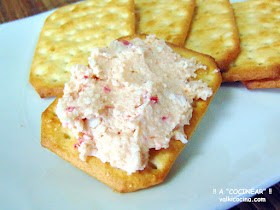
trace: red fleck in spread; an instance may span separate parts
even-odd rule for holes
[[[75,143],[74,146],[75,149],[78,149],[79,145],[78,143]]]
[[[106,87],[105,85],[103,89],[105,93],[110,93],[111,91],[111,90],[106,84]]]
[[[64,127],[68,127],[79,140],[75,145],[78,149],[81,160],[86,161],[88,156],[95,156],[103,162],[109,162],[112,166],[124,170],[129,174],[145,168],[149,158],[149,149],[153,148],[157,150],[169,147],[169,142],[172,137],[187,144],[187,139],[183,129],[184,125],[189,123],[193,111],[191,104],[195,98],[205,100],[212,95],[212,89],[200,80],[195,80],[197,69],[206,69],[206,67],[196,62],[196,58],[186,59],[177,54],[162,40],[158,40],[153,36],[148,36],[145,41],[138,38],[128,41],[113,41],[110,46],[102,49],[95,48],[89,58],[89,66],[79,64],[71,68],[71,80],[65,85],[63,98],[59,99],[56,112]]]
[[[150,98],[150,100],[153,104],[157,104],[158,102],[158,98],[155,96],[154,96]]]
[[[130,42],[126,40],[121,40],[121,42],[125,45],[130,45]]]
[[[69,112],[74,112],[72,111],[76,108],[74,107],[68,107],[65,109]]]

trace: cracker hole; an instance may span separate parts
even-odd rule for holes
[[[47,32],[44,32],[45,37],[46,36],[49,36],[53,33],[49,31],[45,31]]]
[[[226,47],[230,47],[234,45],[232,42],[226,42],[225,45]]]
[[[68,57],[64,59],[65,64],[66,63],[69,63],[71,59],[71,58]]]
[[[232,28],[232,25],[230,24],[225,24],[224,23],[223,28]]]
[[[123,4],[127,3],[129,1],[125,0],[119,0],[120,3]]]
[[[71,139],[71,137],[67,134],[65,132],[64,137],[66,139]]]
[[[62,40],[62,37],[56,37],[54,40],[54,41],[59,42]]]
[[[87,28],[92,28],[93,26],[93,24],[89,23],[85,26],[87,26]]]
[[[269,14],[271,12],[268,10],[263,10],[262,13],[265,14]]]
[[[41,48],[39,51],[40,54],[45,54],[47,52],[46,48]]]
[[[69,54],[72,56],[76,55],[76,51],[72,51],[74,50],[70,51],[69,50]]]
[[[149,167],[156,170],[157,169],[158,169],[156,165],[150,161],[149,160],[148,165]]]
[[[111,8],[108,10],[112,13],[116,13],[117,9],[116,11],[116,8]]]
[[[74,30],[67,32],[68,35],[73,35],[77,32]],[[71,39],[73,39],[72,37]],[[70,38],[69,37],[69,39],[70,39]]]
[[[57,60],[57,56],[56,55],[52,55],[50,58],[50,60],[54,61]]]
[[[211,24],[209,25],[216,23],[216,20],[213,18],[208,20],[208,24]]]
[[[58,22],[58,25],[62,26],[63,25],[67,22],[64,20],[60,20],[62,21]]]
[[[224,38],[228,38],[232,36],[232,32],[227,32],[229,33],[224,34]]]
[[[87,41],[91,40],[91,36],[87,36],[86,38],[85,36],[85,41]]]
[[[76,29],[80,30],[84,30],[86,26],[84,25],[80,25],[76,27],[78,28]]]
[[[102,14],[96,14],[96,18],[101,18],[105,15]]]
[[[50,20],[55,20],[56,19],[56,15],[54,14],[50,16]]]
[[[108,26],[107,29],[110,30],[115,30],[117,26],[116,26],[112,24]]]
[[[75,15],[75,12],[72,16],[72,18],[74,18],[75,19],[80,17],[82,15],[80,13],[76,13]]]
[[[82,43],[83,39],[79,38],[75,40],[77,41],[76,42],[80,43],[81,41]]]
[[[89,7],[93,5],[95,3],[92,1],[88,1],[86,4],[87,7]]]
[[[220,37],[219,34],[213,34],[212,36],[212,40],[213,38],[214,40],[219,38]]]
[[[121,16],[121,18],[126,19],[128,17],[128,13],[123,13]]]

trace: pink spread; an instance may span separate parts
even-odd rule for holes
[[[103,162],[109,162],[112,166],[124,170],[129,174],[145,168],[149,158],[149,149],[153,148],[157,150],[169,147],[169,142],[172,137],[187,144],[187,137],[184,132],[183,126],[189,123],[193,110],[191,105],[194,99],[201,99],[205,100],[212,95],[212,89],[200,80],[194,80],[197,69],[206,69],[206,67],[196,62],[196,58],[188,59],[183,58],[172,50],[163,40],[158,40],[152,34],[144,40],[137,38],[130,41],[113,41],[108,47],[100,49],[95,48],[89,58],[89,65],[76,65],[71,68],[71,80],[65,85],[63,98],[59,99],[56,112],[63,126],[69,128],[79,141],[73,146],[79,150],[81,160],[86,161],[88,156],[95,156]]]

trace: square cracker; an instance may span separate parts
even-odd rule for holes
[[[227,69],[229,65],[237,56],[240,51],[238,32],[232,8],[229,0],[196,0],[197,4],[192,22],[190,31],[186,40],[185,47],[196,51],[202,53],[207,54],[211,56],[217,61],[218,67],[222,70]]]
[[[245,81],[241,82],[249,89],[253,89],[264,88],[280,88],[280,76],[279,78],[273,79],[265,79],[259,80]]]
[[[190,25],[192,18],[195,5],[195,0],[184,0],[180,1],[176,0],[153,0],[149,1],[145,0],[135,0],[136,20],[136,33],[155,34],[157,38],[166,40],[168,42],[179,45],[183,45],[189,30]]]
[[[93,47],[104,47],[112,41],[120,37],[135,34],[135,25],[134,4],[133,0],[114,0],[110,1],[98,0],[86,1],[81,3],[69,5],[58,9],[47,18],[45,22],[38,41],[31,67],[30,82],[42,98],[45,97],[56,96],[63,92],[64,83],[69,81],[70,77],[70,67],[76,63],[87,63],[87,60]]]
[[[222,74],[224,81],[240,81],[257,80],[269,78],[273,79],[279,76],[280,70],[280,1],[276,0],[255,0],[253,1],[249,1],[232,4],[236,18],[238,28],[240,36],[241,48],[241,52],[235,61],[231,63],[229,70]]]
[[[169,148],[158,150],[150,149],[150,161],[144,170],[128,175],[125,171],[111,167],[109,163],[102,163],[97,157],[88,157],[86,162],[81,161],[77,150],[72,147],[77,141],[72,133],[67,128],[63,128],[55,112],[58,98],[42,113],[41,136],[41,142],[42,146],[47,148],[75,166],[116,190],[120,192],[130,192],[149,187],[163,182],[171,167],[178,156],[183,149],[185,145],[180,141],[172,139],[170,142]],[[201,69],[197,71],[197,79],[201,79],[211,87],[214,94],[205,101],[201,100],[194,101],[193,108],[193,114],[189,125],[185,126],[185,131],[189,140],[197,125],[202,118],[219,87],[222,79],[220,72],[216,70],[217,66],[213,58],[184,48],[169,44],[175,52],[186,58],[190,58],[194,57],[203,64],[207,66],[207,71]],[[137,35],[129,37],[125,37],[122,39],[130,40],[136,37],[139,37],[145,40],[145,35]]]

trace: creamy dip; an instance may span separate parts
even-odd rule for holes
[[[130,41],[113,41],[108,47],[100,49],[95,48],[88,60],[88,66],[78,64],[71,69],[72,77],[65,85],[63,98],[59,99],[56,112],[63,126],[69,128],[79,141],[73,146],[79,150],[81,160],[86,161],[88,156],[95,156],[103,162],[109,162],[111,166],[119,168],[130,174],[145,168],[149,158],[149,149],[153,148],[157,150],[168,147],[172,137],[187,144],[187,137],[184,132],[184,125],[189,124],[193,110],[191,105],[194,99],[206,99],[213,94],[212,89],[200,80],[196,80],[196,69],[206,69],[206,67],[196,62],[195,58],[187,59],[183,58],[172,50],[163,40],[158,40],[152,34],[144,40],[137,38]]]

